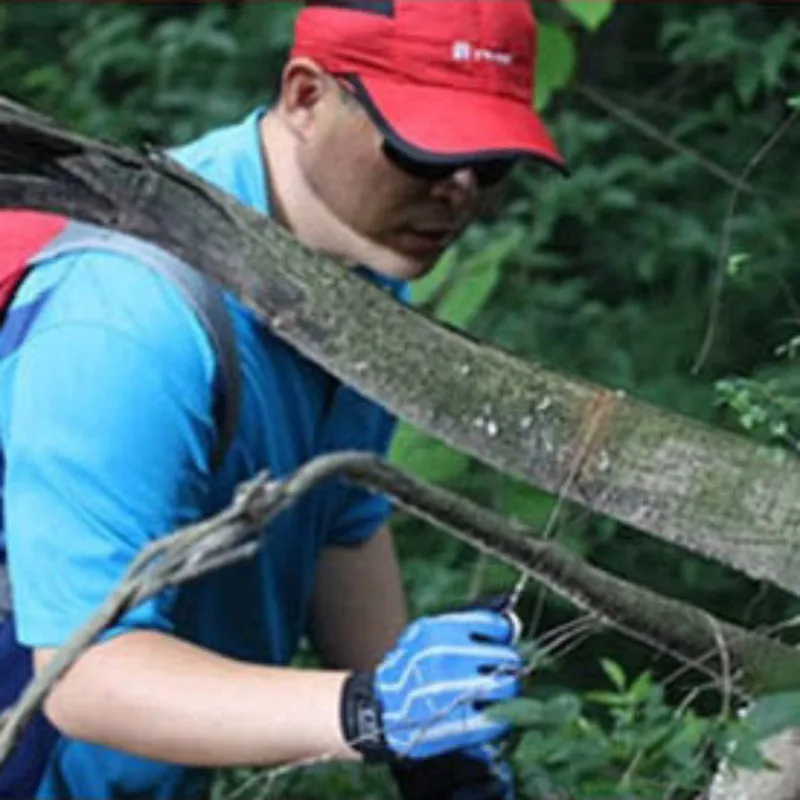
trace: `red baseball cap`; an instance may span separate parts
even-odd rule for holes
[[[536,54],[536,23],[528,0],[311,0],[297,16],[292,57],[309,57],[331,74],[347,76],[377,126],[395,147],[411,157],[430,162],[459,162],[511,156],[535,157],[565,171],[565,163],[533,106],[533,89]]]

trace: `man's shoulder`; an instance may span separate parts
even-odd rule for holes
[[[267,183],[261,148],[259,121],[267,109],[259,106],[238,122],[218,127],[188,143],[168,150],[168,154],[186,168],[244,203],[264,212],[268,211],[266,192]]]
[[[125,339],[151,351],[160,361],[177,365],[192,362],[205,373],[212,374],[215,358],[201,323],[174,282],[143,262],[129,255],[95,249],[53,258],[37,266],[23,284],[13,306],[20,307],[46,296],[47,300],[28,334],[29,338],[57,329],[61,331],[72,328],[96,329],[99,335]],[[68,346],[68,336],[52,337],[56,343],[61,340]]]

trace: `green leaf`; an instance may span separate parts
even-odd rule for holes
[[[758,699],[748,713],[746,718],[749,726],[753,728],[759,736],[766,738],[782,731],[788,728],[800,725],[800,692],[786,692],[763,696]]]
[[[797,26],[791,22],[782,27],[768,39],[760,55],[763,59],[763,72],[765,84],[769,89],[773,89],[779,84],[782,72],[787,68],[791,68],[791,57],[800,38]]]
[[[551,24],[544,23],[539,26],[535,94],[535,108],[540,111],[547,106],[553,93],[568,84],[574,73],[576,62],[576,48],[570,35],[564,28]]]
[[[609,691],[590,691],[585,693],[584,697],[587,701],[592,702],[612,708],[616,707],[621,708],[632,705],[632,699],[627,695]]]
[[[498,492],[499,507],[504,516],[508,517],[534,527],[543,527],[547,522],[552,514],[557,501],[553,496],[537,489],[514,481],[509,480],[500,485]]]
[[[760,770],[765,768],[768,764],[761,750],[759,736],[745,726],[740,726],[737,728],[733,728],[729,737],[723,739],[717,746],[718,753],[724,756],[732,768],[753,770]]]
[[[741,64],[734,77],[734,84],[739,98],[743,105],[747,106],[751,105],[762,83],[762,75],[760,69],[760,64],[748,61]]]
[[[436,307],[436,316],[443,321],[458,327],[465,327],[483,307],[495,288],[499,280],[502,266],[506,259],[518,249],[524,235],[522,227],[514,227],[474,255],[464,266],[465,274],[458,277],[451,288]]]
[[[742,277],[742,267],[749,262],[751,257],[749,253],[735,253],[730,256],[726,268],[726,273],[729,277],[734,278]]]
[[[608,659],[601,659],[601,666],[606,675],[618,691],[624,691],[627,683],[625,674],[621,666],[614,662]]]
[[[515,727],[542,728],[561,727],[574,721],[581,715],[581,700],[573,694],[565,693],[544,701],[540,701],[532,698],[520,698],[499,704],[491,708],[488,713],[494,718],[509,722]]]
[[[519,698],[495,706],[489,709],[488,713],[492,718],[506,722],[515,727],[539,727],[543,718],[543,708],[544,704],[540,701],[530,698]]]
[[[800,108],[800,95],[796,95],[791,97],[787,100],[788,107],[795,109]]]
[[[630,697],[636,702],[643,702],[649,693],[650,694],[654,687],[653,681],[651,675],[647,672],[643,672],[637,677],[628,690]]]
[[[681,724],[674,728],[671,735],[663,747],[664,754],[672,761],[680,764],[689,765],[696,758],[697,754],[708,738],[710,725],[706,720],[702,720],[690,714],[681,720]]]
[[[451,274],[456,263],[458,251],[456,247],[451,247],[444,252],[434,267],[422,278],[413,282],[411,290],[411,299],[414,306],[424,305],[432,299]]]
[[[441,484],[454,481],[466,471],[469,463],[469,457],[450,448],[437,440],[425,435],[406,423],[401,422],[398,426],[392,444],[389,456],[390,462],[418,477],[434,484]]]
[[[560,0],[562,6],[589,30],[593,31],[597,30],[613,11],[614,5],[613,0]]]

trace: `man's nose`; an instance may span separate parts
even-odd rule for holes
[[[452,175],[452,180],[466,193],[470,196],[477,194],[478,188],[478,182],[475,170],[472,166],[465,166],[456,170]]]
[[[446,199],[451,207],[455,210],[461,211],[477,199],[479,192],[477,177],[474,170],[471,166],[464,166],[456,170],[444,180],[437,183],[433,191],[442,199]]]

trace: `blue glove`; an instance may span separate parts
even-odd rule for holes
[[[402,759],[390,765],[391,772],[402,800],[515,800],[513,776],[510,767],[501,757],[497,745],[487,744],[422,760]]]
[[[508,615],[484,608],[419,619],[408,627],[393,650],[389,652],[374,673],[353,673],[345,684],[342,700],[342,727],[347,741],[367,759],[389,761],[398,758],[423,759],[449,752],[487,744],[509,732],[509,724],[489,718],[485,711],[487,705],[519,695],[522,660],[514,646],[516,626]]]

